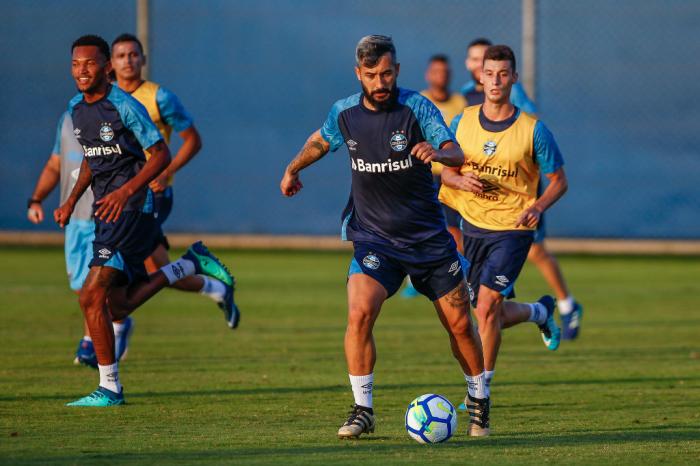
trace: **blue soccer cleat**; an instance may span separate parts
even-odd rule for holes
[[[577,338],[579,333],[583,312],[583,307],[578,302],[574,302],[574,309],[568,314],[560,316],[562,327],[562,339],[567,340],[573,340]]]
[[[555,301],[553,297],[546,294],[537,301],[547,309],[547,317],[545,323],[538,326],[541,332],[543,341],[548,350],[555,351],[559,347],[561,336],[561,330],[557,325],[554,318]]]
[[[187,260],[191,261],[194,265],[196,274],[205,275],[215,278],[227,285],[233,287],[233,277],[226,267],[215,255],[211,253],[201,241],[192,244],[182,257]]]
[[[126,404],[122,393],[116,393],[102,387],[98,387],[98,389],[88,395],[73,402],[67,403],[66,406],[73,407],[108,407]]]
[[[115,353],[117,361],[125,359],[128,347],[129,340],[134,328],[134,324],[131,317],[126,317],[122,322],[123,328],[122,332],[117,335],[115,331]]]
[[[235,278],[232,277],[232,285],[228,285],[224,284],[226,288],[226,293],[223,300],[217,304],[224,313],[228,326],[232,329],[237,328],[240,320],[240,311],[234,300],[235,284]]]
[[[401,292],[401,297],[404,298],[413,298],[419,296],[420,293],[415,288],[410,280],[409,279]]]
[[[97,369],[97,360],[96,355],[92,341],[82,338],[79,343],[74,361],[76,365],[80,364]]]

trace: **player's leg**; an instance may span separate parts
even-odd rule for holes
[[[489,397],[489,389],[485,381],[484,363],[481,342],[478,334],[472,324],[469,313],[469,294],[466,282],[462,281],[455,289],[434,302],[439,318],[449,335],[453,354],[460,364],[467,384],[467,394],[465,398],[465,408],[469,411],[470,419],[468,430],[469,436],[489,436],[489,412],[490,408]]]
[[[124,404],[121,384],[119,380],[118,364],[116,359],[112,323],[112,317],[109,312],[107,304],[108,297],[112,289],[117,286],[118,281],[122,272],[109,266],[92,266],[81,290],[79,301],[91,335],[97,358],[100,382],[97,390],[85,397],[67,405],[71,406],[104,407]]]
[[[477,302],[474,311],[479,323],[478,329],[482,344],[484,359],[484,366],[485,370],[490,372],[494,371],[497,357],[501,341],[501,309],[503,304],[504,296],[498,291],[488,288],[485,284],[481,284],[478,289]]]

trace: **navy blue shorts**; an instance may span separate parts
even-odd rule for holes
[[[123,272],[129,282],[147,279],[148,276],[144,264],[144,260],[151,255],[155,248],[159,228],[152,214],[139,211],[127,211],[122,213],[117,222],[107,223],[96,218],[95,237],[93,244],[93,256],[89,266],[105,266],[114,268]]]
[[[462,218],[459,212],[444,204],[442,204],[443,209],[446,220],[447,227],[453,227],[460,228]]]
[[[505,298],[510,299],[515,297],[514,285],[527,258],[530,247],[533,241],[533,233],[529,231],[507,232],[493,232],[487,235],[471,236],[464,232],[464,255],[471,266],[466,278],[470,288],[472,306],[476,305],[480,285],[484,285],[489,288],[500,292]]]
[[[413,287],[432,301],[439,299],[457,287],[466,277],[464,269],[469,267],[458,254],[454,241],[449,233],[446,232],[410,248],[399,248],[382,243],[354,242],[354,255],[349,269],[348,276],[358,273],[363,273],[375,279],[386,289],[388,296],[392,296],[401,286],[406,276],[410,276]]]
[[[157,242],[158,244],[162,244],[166,249],[170,249],[168,240],[163,231],[162,226],[170,215],[173,205],[173,193],[172,186],[168,186],[164,191],[157,193],[153,193],[153,215],[159,227],[159,232]]]

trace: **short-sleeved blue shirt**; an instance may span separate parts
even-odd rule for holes
[[[446,230],[445,221],[432,178],[430,167],[409,154],[417,143],[425,141],[439,149],[444,143],[455,140],[453,133],[449,130],[437,108],[426,98],[414,91],[399,88],[395,103],[388,110],[372,111],[363,104],[362,94],[355,94],[334,104],[321,130],[321,135],[330,145],[331,151],[336,151],[344,142],[349,150],[352,179],[351,195],[343,215],[343,237],[348,240],[381,243],[405,248],[429,239]]]
[[[163,138],[143,106],[127,93],[121,90],[116,86],[110,85],[106,95],[98,101],[91,103],[85,102],[82,94],[78,94],[70,101],[68,110],[73,119],[74,133],[83,149],[83,155],[87,160],[92,173],[92,190],[96,201],[122,186],[139,172],[145,163],[144,149],[148,149]],[[147,186],[130,198],[124,210],[141,210],[147,195]]]

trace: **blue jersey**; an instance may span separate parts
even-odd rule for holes
[[[445,231],[445,221],[432,178],[430,166],[410,155],[412,148],[418,143],[426,141],[436,148],[455,139],[437,108],[427,99],[415,91],[399,89],[396,103],[388,110],[372,111],[362,104],[362,94],[355,94],[334,104],[321,130],[321,135],[330,145],[330,150],[335,151],[344,143],[348,146],[352,176],[352,185],[349,201],[343,215],[343,239],[388,244],[398,247],[406,248],[431,238]]]
[[[83,149],[83,155],[86,159],[92,172],[91,187],[96,201],[119,188],[135,176],[141,169],[145,163],[144,149],[148,149],[163,138],[143,106],[127,93],[111,84],[105,96],[97,102],[86,103],[80,93],[69,102],[69,111],[73,119],[74,133]],[[124,210],[142,210],[147,196],[147,186],[128,200]]]

